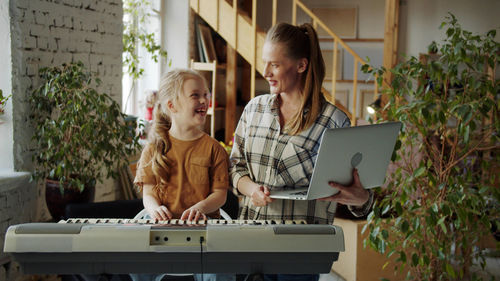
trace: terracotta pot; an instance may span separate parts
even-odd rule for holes
[[[84,190],[81,193],[79,190],[72,188],[64,188],[64,192],[65,193],[61,194],[60,189],[60,182],[54,180],[46,179],[46,183],[45,198],[48,209],[52,217],[56,221],[58,221],[65,218],[65,211],[66,205],[73,203],[86,203],[90,202],[94,200],[95,188],[95,184],[93,185],[85,186]]]

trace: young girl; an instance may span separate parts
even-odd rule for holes
[[[150,141],[143,150],[138,166],[137,173],[134,183],[142,189],[144,207],[152,218],[160,220],[174,219],[191,220],[205,219],[209,217],[219,217],[218,209],[225,203],[228,185],[228,156],[225,150],[217,141],[206,134],[201,129],[205,123],[210,98],[205,79],[197,72],[186,69],[176,69],[169,72],[162,78],[160,85]]]

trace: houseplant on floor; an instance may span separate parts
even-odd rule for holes
[[[363,66],[364,71],[383,76],[387,71],[391,71],[394,77],[385,93],[388,99],[378,120],[397,120],[403,122],[403,129],[394,157],[399,167],[388,174],[389,182],[384,197],[377,201],[368,219],[367,228],[371,231],[365,242],[380,252],[397,257],[397,267],[408,269],[408,279],[425,280],[479,280],[484,277],[475,269],[484,265],[484,253],[477,245],[482,237],[491,235],[490,229],[499,226],[498,202],[500,202],[499,180],[500,140],[498,133],[500,128],[499,113],[499,80],[494,77],[500,53],[500,45],[495,40],[495,29],[481,36],[462,29],[454,15],[449,14],[441,26],[446,28],[446,37],[442,44],[432,43],[439,52],[431,58],[425,56],[420,60],[413,56],[390,70],[382,68],[372,69],[367,65]]]
[[[95,74],[86,71],[82,62],[65,64],[60,67],[40,68],[41,85],[28,97],[32,111],[30,117],[34,127],[34,132],[32,140],[34,144],[33,160],[35,167],[33,179],[46,181],[46,201],[50,212],[54,219],[58,220],[64,213],[65,203],[51,204],[62,199],[81,200],[92,200],[96,181],[101,181],[105,177],[114,177],[118,175],[117,168],[127,164],[129,156],[136,152],[139,147],[138,137],[131,133],[129,128],[124,120],[125,116],[120,110],[120,106],[106,94],[97,92],[93,87],[101,83]],[[85,199],[74,199],[79,196],[87,197]]]

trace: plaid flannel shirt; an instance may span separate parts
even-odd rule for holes
[[[294,188],[307,187],[309,184],[323,131],[328,128],[350,127],[350,121],[346,114],[330,103],[325,103],[315,123],[298,135],[293,136],[281,131],[281,127],[279,123],[279,107],[276,95],[267,94],[256,97],[248,103],[243,112],[235,132],[234,141],[231,157],[230,179],[236,193],[238,193],[236,187],[240,177],[249,176],[251,180],[258,184],[266,186],[270,189],[288,187]],[[336,208],[336,202],[309,200],[276,200],[264,207],[252,206],[250,198],[245,196],[243,201],[240,205],[240,219],[284,220],[305,220],[309,223],[332,224]],[[374,195],[370,191],[370,200],[360,208],[348,207],[355,216],[365,215],[370,210]]]

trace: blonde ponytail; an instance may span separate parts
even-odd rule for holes
[[[325,102],[322,92],[322,85],[325,75],[325,65],[320,48],[318,38],[316,32],[312,26],[308,23],[304,24],[299,27],[284,23],[279,23],[272,27],[268,32],[266,39],[269,42],[282,44],[285,48],[287,56],[294,59],[299,59],[306,58],[308,62],[307,69],[302,77],[301,86],[302,88],[301,105],[300,109],[290,121],[285,126],[288,133],[292,135],[296,135],[310,127],[313,124],[320,113]]]
[[[171,147],[171,142],[169,136],[169,131],[171,127],[171,121],[167,114],[165,114],[161,104],[157,103],[155,110],[153,131],[151,143],[154,146],[152,160],[152,171],[156,178],[156,185],[154,189],[158,194],[162,194],[164,190],[161,187],[169,180],[170,176],[169,169],[170,171],[170,162],[166,155]]]

